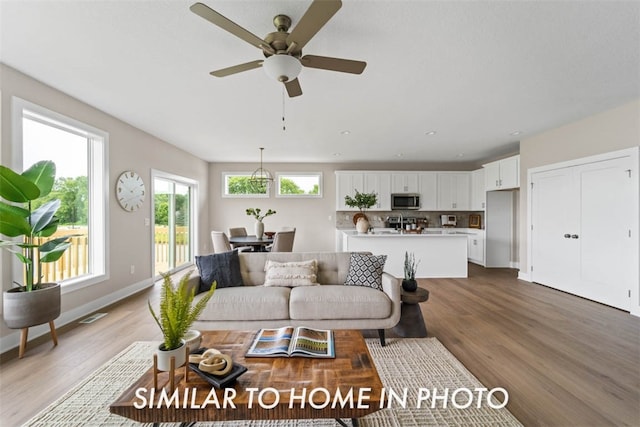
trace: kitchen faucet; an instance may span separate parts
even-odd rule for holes
[[[400,231],[402,234],[404,230],[403,221],[403,216],[401,212],[399,213],[400,219]]]

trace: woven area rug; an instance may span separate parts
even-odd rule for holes
[[[449,402],[444,409],[442,399],[436,401],[436,406],[425,400],[419,409],[417,403],[420,389],[436,389],[441,396],[447,388],[450,394],[457,389],[464,388],[474,390],[484,386],[435,338],[418,339],[389,339],[386,347],[380,347],[378,339],[366,339],[367,343],[384,386],[400,393],[405,387],[408,391],[407,404],[403,406],[394,402],[390,408],[380,410],[359,420],[362,427],[427,426],[517,426],[521,425],[506,408],[494,409],[504,399],[501,394],[494,394],[498,398],[489,405],[483,397],[481,408],[476,407],[477,397],[468,408],[463,408],[470,400],[468,395],[461,395],[463,399],[457,399],[457,406]],[[145,371],[150,367],[150,362],[157,343],[145,342],[136,342],[116,356],[63,396],[29,421],[24,426],[141,426],[142,424],[109,413],[108,406]],[[197,423],[199,427],[245,426],[250,427],[288,427],[337,426],[336,420],[287,420],[283,421],[242,421],[218,423]]]

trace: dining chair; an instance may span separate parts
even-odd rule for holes
[[[236,237],[247,236],[247,232],[245,227],[235,227],[233,228],[229,228],[229,237]]]
[[[213,246],[213,253],[220,253],[232,251],[232,248],[230,244],[227,236],[224,232],[220,231],[211,231],[211,235]]]
[[[267,249],[272,252],[292,252],[295,234],[295,227],[293,230],[281,231],[276,232],[273,243]]]
[[[229,237],[242,237],[247,236],[247,232],[245,227],[232,227],[234,228],[229,228]],[[240,250],[241,251],[249,251],[253,250],[253,247],[247,245],[237,244],[231,244],[232,248],[236,249],[236,248]]]

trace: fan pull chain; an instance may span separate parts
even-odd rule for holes
[[[282,130],[285,131],[286,131],[285,109],[285,88],[283,84],[282,87]]]

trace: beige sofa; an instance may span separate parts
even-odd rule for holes
[[[381,345],[385,345],[384,330],[395,326],[400,320],[401,280],[387,273],[382,274],[382,291],[368,287],[343,285],[349,272],[350,258],[349,252],[265,253],[239,253],[240,270],[244,286],[218,288],[193,327],[201,330],[274,328],[288,325],[332,329],[378,329]],[[304,261],[317,259],[317,281],[320,286],[302,286],[298,287],[262,286],[265,280],[265,264],[267,260],[281,262]],[[191,277],[192,285],[197,287],[200,277],[196,275]]]

